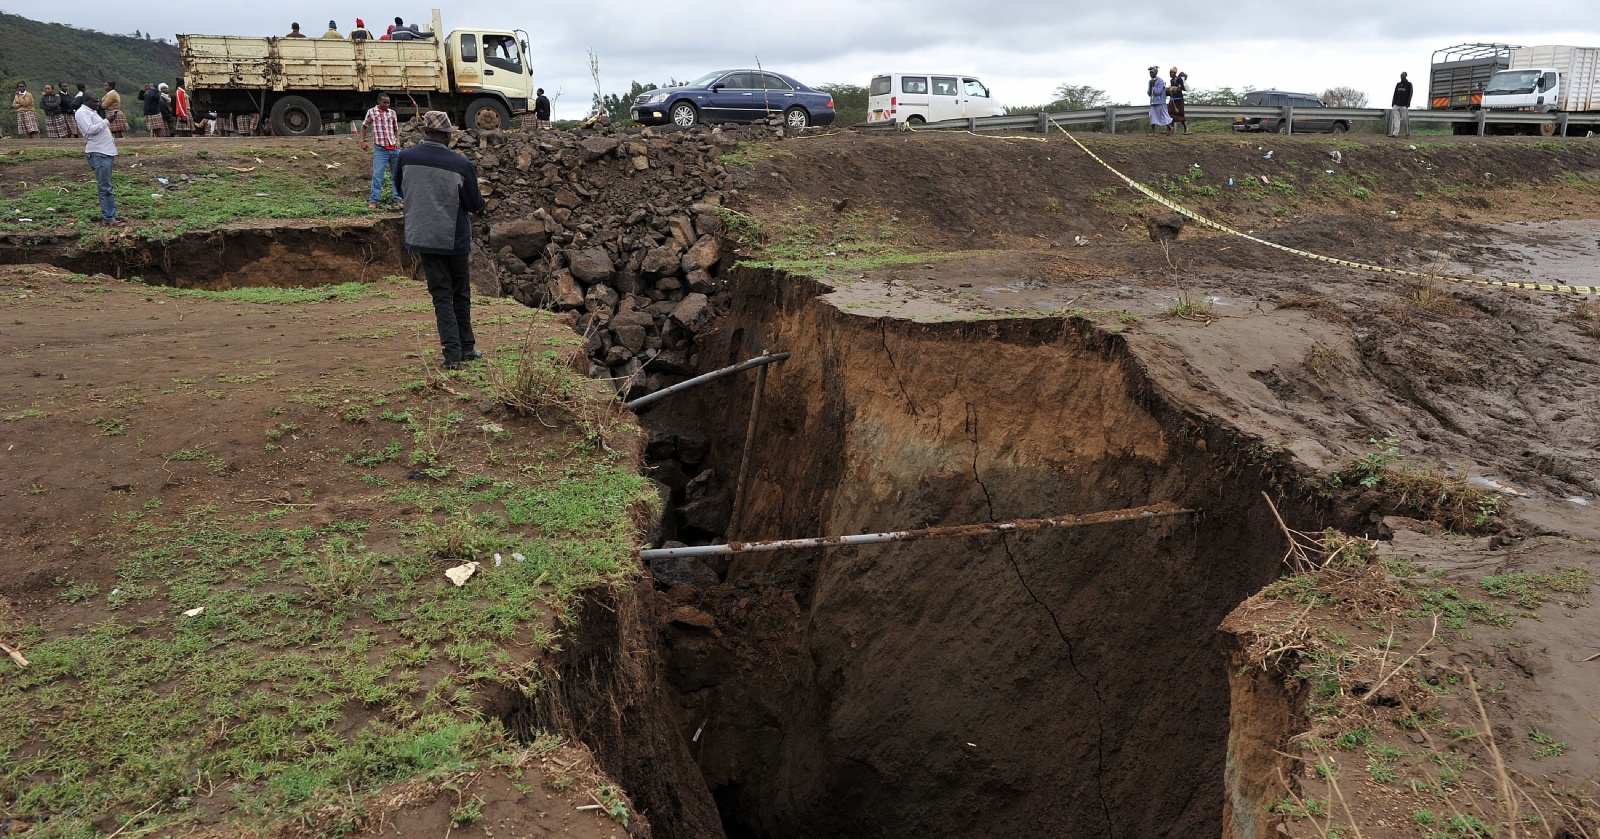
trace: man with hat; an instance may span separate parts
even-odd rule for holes
[[[465,362],[481,358],[471,326],[469,260],[472,246],[469,213],[481,212],[485,205],[474,165],[464,156],[447,149],[453,127],[447,113],[429,110],[419,118],[426,140],[400,153],[395,176],[396,193],[404,189],[404,236],[407,249],[418,253],[434,307],[445,369],[456,370]]]

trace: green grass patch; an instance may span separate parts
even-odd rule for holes
[[[157,181],[158,169],[135,173],[120,169],[112,174],[119,216],[139,227],[178,233],[213,228],[233,222],[256,219],[336,218],[367,214],[365,198],[340,177],[284,172],[238,173],[226,168],[184,181],[171,177],[165,186]],[[18,232],[75,229],[85,232],[99,228],[98,193],[86,165],[83,176],[54,176],[17,197],[0,201],[0,231]]]
[[[720,156],[718,161],[725,165],[734,166],[752,166],[758,162],[778,157],[794,157],[793,152],[784,149],[773,143],[763,143],[746,141],[739,143],[736,148]]]
[[[351,302],[379,298],[396,298],[396,293],[384,289],[377,283],[349,282],[331,285],[306,287],[248,287],[217,290],[183,289],[162,287],[158,290],[174,298],[196,298],[233,303],[284,305],[330,302]]]

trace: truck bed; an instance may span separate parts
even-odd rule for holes
[[[449,82],[440,39],[396,41],[184,35],[180,37],[180,49],[186,84],[192,89],[228,89],[261,90],[319,89],[366,92],[428,91],[449,92]]]

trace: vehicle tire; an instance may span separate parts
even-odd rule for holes
[[[315,136],[322,133],[323,123],[319,110],[311,101],[303,97],[290,95],[279,99],[272,107],[270,114],[271,127],[276,136]]]
[[[907,123],[913,126],[920,126],[926,124],[926,120],[920,115],[912,115],[906,119]]]
[[[470,102],[464,114],[462,129],[476,129],[482,131],[503,130],[510,127],[510,114],[508,109],[496,99],[485,97]]]
[[[1281,134],[1290,134],[1290,126],[1287,120],[1286,120],[1279,123],[1276,129],[1276,133]]]
[[[1557,125],[1553,123],[1541,123],[1538,127],[1538,135],[1546,138],[1555,136],[1557,129]]]
[[[796,129],[802,129],[810,126],[810,114],[803,108],[796,106],[787,110],[784,115],[785,124],[787,128]]]
[[[1335,122],[1330,126],[1329,133],[1332,134],[1342,134],[1348,131],[1349,125],[1343,122]]]
[[[691,103],[685,101],[673,104],[669,111],[670,122],[681,128],[691,128],[700,120],[697,108]]]

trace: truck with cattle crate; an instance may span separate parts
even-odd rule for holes
[[[392,106],[403,117],[431,110],[445,111],[459,127],[486,130],[509,128],[512,115],[528,113],[533,89],[526,31],[518,29],[458,29],[445,34],[439,10],[432,11],[432,29],[411,40],[197,35],[178,35],[183,78],[198,113],[214,111],[222,115],[253,114],[271,126],[272,133],[281,136],[320,135],[331,122],[362,119],[380,93],[390,94]]]

